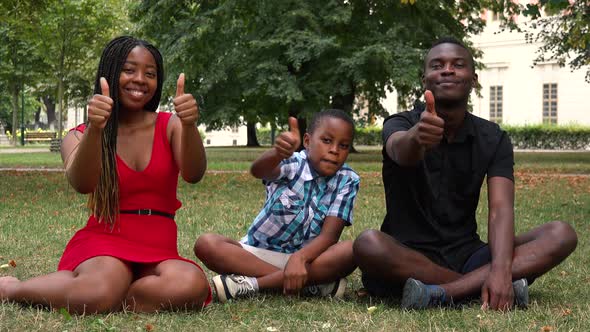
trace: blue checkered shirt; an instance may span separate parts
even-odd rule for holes
[[[332,216],[342,219],[346,226],[352,225],[354,200],[359,189],[360,178],[346,163],[331,177],[322,177],[312,168],[307,159],[307,154],[304,150],[280,162],[280,176],[274,181],[262,181],[266,186],[266,201],[263,208],[250,227],[246,235],[241,241],[246,244],[264,249],[287,253],[294,253],[320,234],[326,216]]]

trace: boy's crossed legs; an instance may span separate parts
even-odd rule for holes
[[[380,281],[382,285],[387,285],[392,292],[385,295],[401,295],[395,292],[400,291],[409,278],[416,279],[428,285],[437,285],[442,288],[447,299],[462,299],[479,293],[489,274],[490,264],[486,264],[464,275],[436,264],[419,252],[404,246],[390,236],[382,232],[374,230],[369,230],[364,232],[355,240],[353,249],[355,258],[364,276],[370,279]],[[512,275],[514,281],[523,278],[537,278],[559,264],[575,249],[577,242],[577,236],[571,225],[558,221],[545,224],[516,237],[514,243],[514,256],[512,264]],[[490,307],[496,309],[506,309],[493,306],[495,303],[489,303]]]
[[[255,278],[259,290],[283,290],[285,277],[284,272],[284,267],[288,261],[289,255],[265,250],[244,245],[235,240],[216,234],[202,234],[197,240],[194,247],[195,255],[211,270],[223,275],[237,275]],[[306,286],[320,285],[335,282],[334,291],[338,290],[343,291],[345,285],[341,279],[350,274],[356,267],[352,254],[352,240],[335,243],[308,265],[307,272],[308,272]],[[230,294],[226,298],[220,278],[214,277],[213,282],[220,300],[224,301],[234,296]],[[265,251],[272,257],[265,257],[265,253],[256,255],[257,251]],[[221,276],[222,279],[228,276]]]

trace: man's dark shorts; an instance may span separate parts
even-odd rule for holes
[[[491,254],[489,246],[483,242],[481,246],[475,250],[459,268],[453,268],[444,263],[444,259],[437,254],[430,252],[419,250],[419,252],[423,254],[436,264],[450,269],[462,274],[468,273],[491,262]],[[365,288],[371,295],[382,297],[397,297],[401,296],[403,284],[392,283],[382,280],[373,279],[363,274],[362,281]]]

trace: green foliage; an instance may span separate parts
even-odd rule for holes
[[[369,117],[385,112],[380,102],[387,92],[395,88],[400,94],[400,101],[404,102],[406,97],[420,95],[422,58],[432,42],[442,36],[451,35],[464,40],[468,34],[481,32],[485,23],[479,14],[483,8],[505,6],[508,16],[513,7],[512,1],[368,1],[312,0],[260,1],[231,0],[223,1],[188,1],[150,0],[135,3],[131,11],[132,21],[138,24],[138,33],[156,42],[163,52],[169,69],[168,94],[172,93],[176,75],[181,72],[186,72],[188,89],[198,96],[202,112],[201,120],[211,129],[237,124],[242,121],[277,124],[286,123],[287,114],[297,114],[303,118],[323,108],[336,107],[353,113],[367,107]]]
[[[527,41],[532,42],[541,42],[542,46],[537,51],[537,56],[535,63],[545,62],[553,59],[562,67],[567,64],[573,69],[583,68],[590,64],[590,1],[550,0],[541,0],[535,3],[520,5],[515,9],[515,13],[520,13],[532,19],[531,29],[524,29],[513,22],[507,25],[512,29],[525,30]],[[590,83],[590,69],[586,71],[586,81]],[[542,15],[543,11],[547,15]]]
[[[586,150],[590,149],[590,127],[585,127],[572,125],[568,126],[539,125],[519,126],[513,126],[503,125],[502,129],[506,130],[511,139],[514,147],[520,149],[551,149]]]

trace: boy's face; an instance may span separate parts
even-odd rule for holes
[[[307,133],[304,135],[303,142],[308,154],[308,158],[312,167],[322,176],[332,176],[340,169],[347,158],[353,138],[353,130],[351,125],[345,121],[337,118],[329,117],[323,117],[313,133]]]

